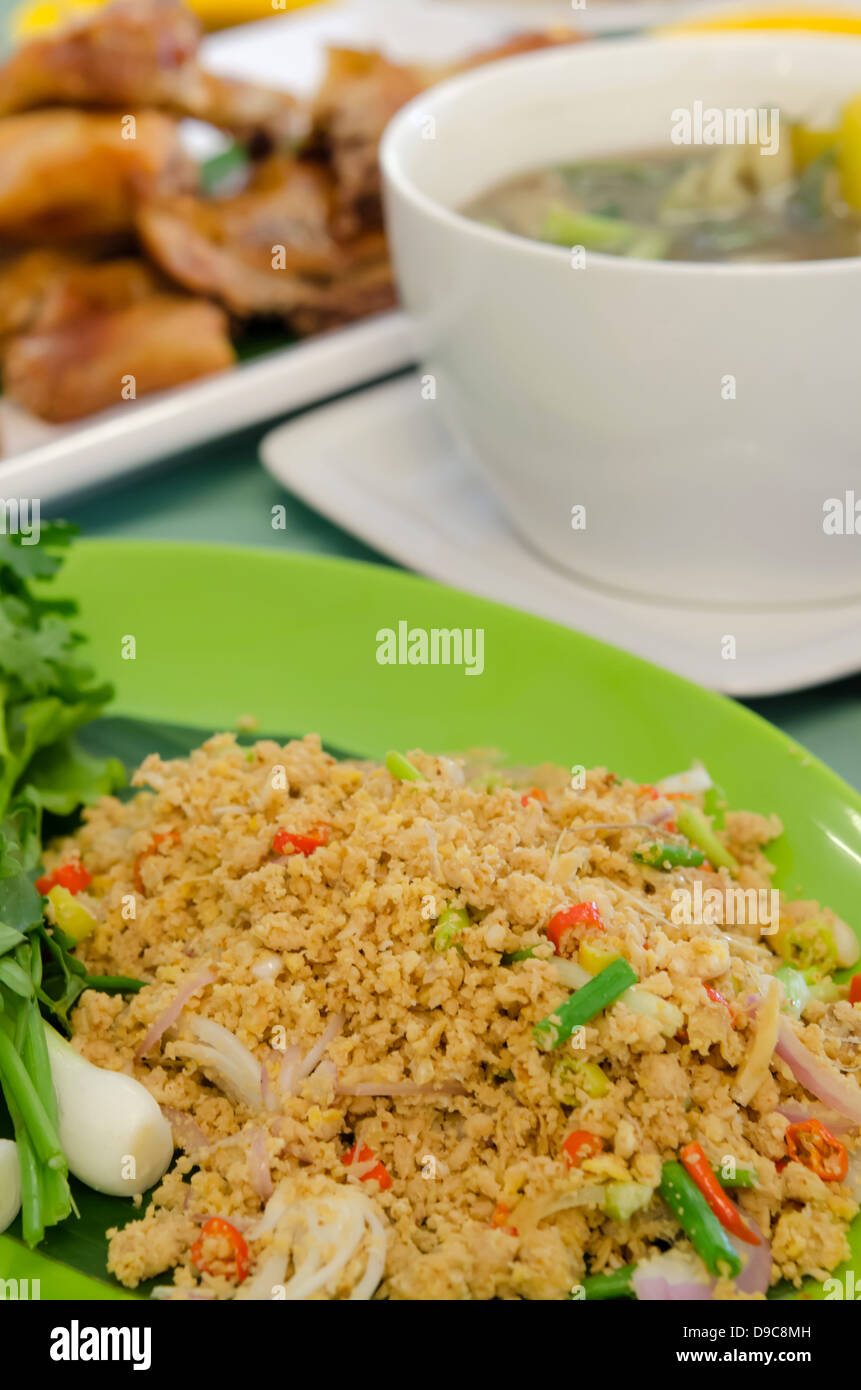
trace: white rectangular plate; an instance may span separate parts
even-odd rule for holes
[[[45,503],[117,477],[151,461],[360,386],[408,364],[413,356],[409,327],[401,313],[391,311],[353,326],[277,349],[227,371],[175,389],[124,403],[72,426],[52,426],[0,400],[0,493],[38,497]],[[358,0],[348,5],[325,5],[318,10],[278,16],[207,37],[202,49],[205,64],[220,73],[253,79],[305,94],[312,92],[323,74],[326,44],[341,43],[380,47],[396,58],[444,61],[496,39],[516,26],[509,6],[481,5],[471,14],[444,0],[384,0]],[[189,122],[189,137],[202,154],[213,148],[201,127]],[[521,23],[530,23],[527,6]]]

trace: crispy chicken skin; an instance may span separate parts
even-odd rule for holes
[[[51,105],[117,108],[121,112],[145,106],[205,119],[245,139],[262,139],[272,144],[293,143],[303,135],[307,124],[302,105],[287,93],[254,84],[216,77],[204,71],[197,62],[200,29],[192,13],[171,0],[121,0],[58,32],[24,45],[0,70],[0,116]]]
[[[3,377],[6,394],[19,405],[51,423],[70,422],[127,400],[132,378],[136,396],[170,387],[233,365],[235,357],[224,312],[206,301],[159,293],[114,310],[94,312],[51,327],[34,329],[12,339],[3,355]]]
[[[195,64],[200,30],[192,12],[167,0],[122,0],[79,22],[29,42],[16,51],[0,71],[0,116],[49,105],[95,105],[124,109],[141,104],[164,107],[176,104],[191,67]]]
[[[309,164],[273,157],[261,164],[249,188],[223,200],[185,197],[143,204],[137,220],[143,245],[151,258],[172,278],[190,290],[214,295],[238,317],[266,316],[287,318],[297,328],[294,316],[301,312],[303,324],[333,325],[389,305],[394,298],[383,234],[365,233],[348,242],[336,241],[330,232],[332,188],[326,172]]]
[[[0,266],[0,343],[17,333],[25,332],[38,324],[42,328],[51,328],[91,312],[123,307],[156,293],[161,283],[157,272],[142,261],[130,257],[95,263],[91,263],[63,251],[35,250],[20,255]]]
[[[335,233],[342,236],[354,236],[360,227],[382,227],[381,182],[377,156],[379,141],[386,125],[399,108],[421,92],[425,84],[414,70],[390,62],[378,53],[332,47],[329,51],[327,71],[314,103],[310,147],[332,170],[336,190]]]
[[[141,198],[179,191],[194,184],[195,171],[180,147],[175,120],[159,112],[143,111],[134,116],[135,125],[117,114],[84,112],[71,108],[53,108],[0,119],[0,244],[66,243],[85,238],[116,235],[133,229],[136,205]]]
[[[571,43],[578,37],[567,28],[552,31],[522,34],[460,62],[440,67],[397,65],[376,52],[338,48],[330,48],[327,71],[313,105],[309,147],[332,168],[337,189],[335,230],[338,235],[354,235],[358,227],[382,226],[381,184],[378,160],[378,144],[387,123],[401,107],[431,85],[466,68],[548,46]]]
[[[200,30],[194,15],[174,0],[117,0],[58,32],[26,44],[0,68],[0,257],[0,354],[5,394],[48,421],[67,422],[120,402],[123,380],[134,377],[136,397],[222,368],[234,361],[227,320],[278,319],[300,337],[349,322],[393,305],[395,294],[383,227],[377,144],[387,122],[403,104],[455,68],[406,67],[373,52],[333,49],[324,81],[312,105],[283,92],[207,72],[198,61]],[[246,188],[222,197],[200,196],[197,171],[181,148],[177,122],[186,114],[208,121],[243,141],[252,159]],[[575,37],[568,33],[520,36],[457,67]]]

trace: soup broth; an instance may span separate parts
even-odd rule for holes
[[[465,215],[522,237],[621,256],[701,262],[757,262],[815,260],[854,256],[861,252],[861,216],[843,200],[838,148],[830,143],[805,160],[801,140],[783,140],[776,154],[767,154],[756,144],[668,151],[664,149],[544,168],[502,181],[464,208]]]

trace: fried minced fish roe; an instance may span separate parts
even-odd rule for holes
[[[130,997],[85,992],[73,1016],[74,1043],[93,1063],[133,1074],[155,1096],[172,1124],[178,1157],[141,1217],[111,1234],[109,1268],[128,1287],[159,1277],[168,1297],[565,1298],[583,1277],[691,1245],[658,1193],[662,1164],[696,1141],[715,1166],[729,1160],[756,1168],[757,1184],[731,1194],[771,1247],[771,1280],[823,1277],[848,1254],[846,1231],[859,1208],[850,1187],[787,1159],[785,1109],[813,1104],[777,1055],[750,1078],[758,1012],[780,960],[757,930],[676,920],[679,890],[770,890],[772,872],[763,848],[780,830],[779,822],[748,812],[728,813],[722,839],[739,868],[653,868],[635,856],[673,822],[674,800],[597,768],[575,790],[564,770],[545,767],[500,779],[459,760],[409,753],[422,780],[402,781],[381,765],[335,760],[316,737],[244,748],[221,734],[181,761],[148,757],[133,780],[142,790],[128,802],[103,798],[53,860],[78,856],[94,878],[85,901],[97,924],[77,952],[91,973],[142,978],[146,987]],[[560,963],[585,945],[628,960],[652,1009],[612,1001],[562,1046],[543,1052],[532,1030],[570,995]],[[800,1026],[807,1046],[826,1057],[829,1018],[854,1009],[844,1002],[811,1004]],[[555,914],[575,903],[591,903],[601,926],[564,935],[557,955],[546,928]],[[643,1201],[628,1215],[606,1201],[613,1184],[636,1184]],[[564,1146],[573,1130],[596,1137],[572,1162]],[[745,1067],[753,1092],[740,1104],[737,1085]],[[840,1134],[851,1161],[857,1130]]]

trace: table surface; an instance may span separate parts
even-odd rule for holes
[[[386,564],[391,563],[287,494],[264,471],[258,457],[258,445],[268,426],[249,430],[177,456],[141,474],[90,496],[71,500],[58,512],[77,524],[87,537],[123,537],[270,547],[332,555]],[[861,790],[861,675],[802,692],[747,702],[750,707],[808,747],[857,788]],[[286,529],[276,531],[271,528],[271,507],[277,503],[287,505]]]

